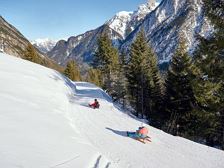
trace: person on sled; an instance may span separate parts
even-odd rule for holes
[[[98,99],[94,99],[94,102],[88,105],[91,107],[95,109],[95,108],[99,108],[99,106],[100,106],[98,101],[96,100]]]
[[[148,135],[148,131],[147,126],[146,128],[144,124],[143,126],[139,127],[137,131],[136,129],[136,132],[127,132],[127,136],[133,138],[134,138],[144,143],[146,142],[144,141],[148,141],[151,142],[150,137]]]

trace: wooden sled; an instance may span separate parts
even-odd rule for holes
[[[148,136],[144,138],[134,138],[137,140],[145,144],[148,142],[152,142],[150,137]]]

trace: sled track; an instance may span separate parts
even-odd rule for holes
[[[109,168],[111,164],[111,162],[108,162],[106,158],[105,158],[101,155],[99,155],[96,159],[93,167],[90,168]]]
[[[62,165],[66,164],[78,158],[79,157],[81,156],[76,156],[72,158],[63,162],[56,165],[49,167],[51,168],[55,168]]]

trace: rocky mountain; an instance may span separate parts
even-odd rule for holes
[[[140,5],[137,11],[131,12],[127,12],[123,11],[118,13],[103,25],[94,30],[89,31],[83,34],[77,36],[71,37],[66,41],[61,39],[51,51],[46,54],[53,59],[61,65],[65,65],[69,59],[74,59],[79,62],[89,63],[92,59],[94,53],[97,47],[97,40],[103,33],[107,33],[112,40],[114,45],[119,48],[125,38],[139,25],[146,15],[152,11],[155,7],[156,2],[155,0],[151,0],[146,4]]]
[[[125,12],[127,11],[118,12],[113,18],[106,22],[107,25],[114,30],[120,34],[123,38],[124,39],[138,26],[148,13],[155,9],[156,5],[156,1],[155,0],[151,0],[144,4],[140,5],[136,11],[132,12]]]
[[[26,49],[26,48],[30,43],[15,27],[10,24],[1,16],[0,17],[0,52],[4,52],[4,53],[12,55],[18,57],[22,58],[24,56],[24,52]],[[60,66],[54,61],[49,58],[45,55],[41,53],[37,48],[36,51],[39,55],[43,62],[43,65],[47,67],[61,71],[62,69],[62,67]]]
[[[17,57],[22,57],[26,48],[30,42],[13,26],[9,23],[1,16],[0,17],[0,45],[1,50],[8,54],[13,55]],[[47,57],[41,53],[37,48],[36,50],[39,54],[42,57],[46,57],[47,60]]]
[[[0,17],[0,38],[1,50],[8,54],[13,55],[19,57],[21,57],[23,54],[23,52],[27,46],[30,42],[13,26],[6,21],[1,15]]]
[[[98,28],[87,32],[78,36],[69,38],[67,41],[59,41],[53,49],[47,54],[60,64],[65,65],[68,59],[74,59],[81,62],[89,63],[92,59],[95,50],[97,46],[97,38],[103,33],[107,32],[115,45],[117,47],[122,51],[128,52],[129,47],[141,29],[145,30],[146,37],[148,42],[152,47],[157,55],[160,63],[167,62],[169,61],[176,49],[180,36],[186,40],[188,49],[191,53],[197,44],[196,36],[199,34],[205,36],[212,33],[212,27],[204,16],[202,5],[202,0],[164,0],[158,5],[155,0],[149,0],[147,4],[140,5],[136,11],[132,12],[127,12],[123,11],[116,14],[112,19],[108,20],[105,24]]]
[[[202,0],[163,0],[159,6],[153,11],[147,15],[143,21],[125,40],[121,47],[121,49],[126,51],[135,38],[138,32],[142,29],[145,31],[146,37],[149,43],[157,54],[160,62],[164,62],[169,61],[175,51],[178,44],[179,39],[182,38],[186,40],[187,45],[189,52],[192,52],[197,44],[196,36],[199,34],[203,36],[209,35],[213,31],[212,27],[209,23],[204,16],[202,5]]]
[[[71,59],[75,59],[77,62],[82,63],[89,63],[92,59],[92,57],[96,49],[97,45],[97,40],[102,34],[107,33],[113,41],[114,45],[120,46],[122,38],[122,36],[118,33],[105,24],[105,25],[102,26],[94,30],[92,30],[78,36],[72,37],[71,37],[66,41],[61,39],[51,51],[47,53],[49,57],[53,59],[61,65],[65,65],[68,60]]]
[[[54,41],[48,38],[43,38],[45,39],[37,39],[33,41],[30,42],[37,48],[37,49],[43,53],[47,53],[47,52],[51,51],[56,44],[56,41]]]

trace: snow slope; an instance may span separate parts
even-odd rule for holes
[[[110,98],[104,91],[89,83],[77,82],[73,83],[69,80],[57,72],[21,59],[0,53],[0,130],[1,134],[0,143],[0,168],[114,168],[196,168],[223,168],[224,162],[224,152],[216,149],[192,142],[182,138],[172,136],[152,127],[148,126],[152,140],[151,144],[143,144],[125,136],[125,130],[134,131],[142,122],[121,111],[113,105]],[[93,110],[86,105],[95,98],[98,98],[101,105],[100,109]]]

